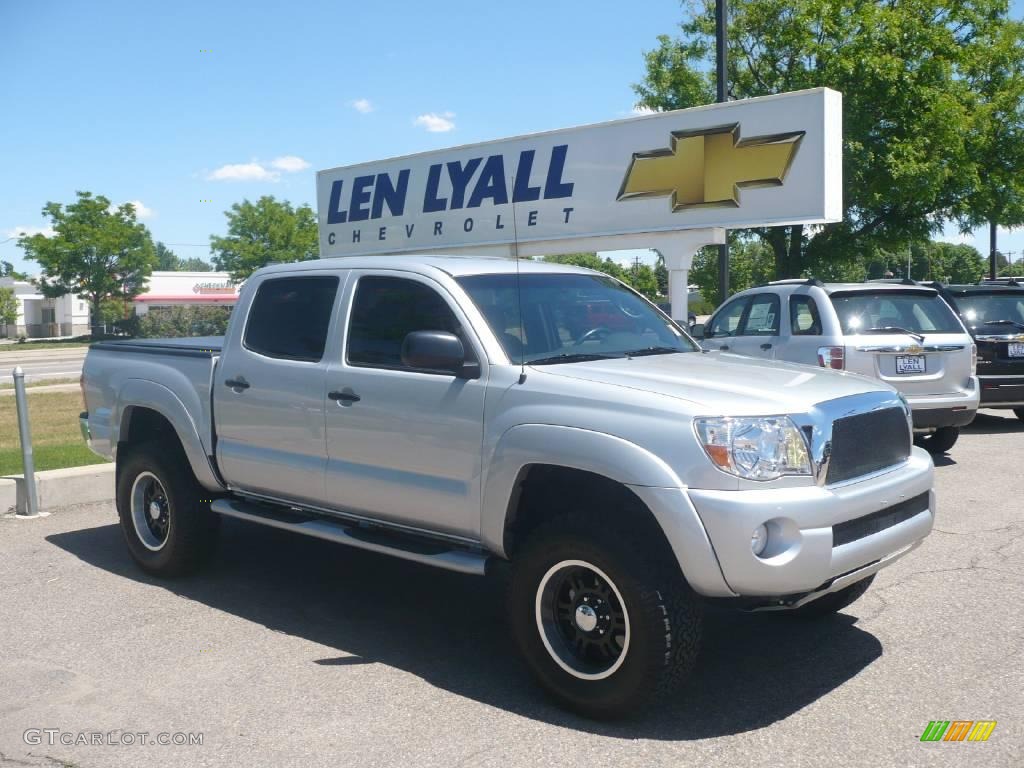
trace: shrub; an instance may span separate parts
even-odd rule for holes
[[[138,319],[138,336],[148,338],[165,338],[224,335],[232,307],[173,306],[151,309]]]

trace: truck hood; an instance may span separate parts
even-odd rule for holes
[[[533,369],[557,376],[650,392],[691,402],[708,414],[763,415],[806,412],[813,404],[861,393],[894,390],[879,382],[859,375],[776,361],[764,361],[732,354],[715,352],[670,354],[543,366]]]

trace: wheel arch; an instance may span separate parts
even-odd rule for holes
[[[126,447],[155,435],[165,435],[176,440],[181,447],[198,482],[210,490],[223,488],[203,444],[198,428],[186,407],[172,390],[154,382],[136,379],[126,383],[119,394],[117,410],[112,421],[115,426],[111,444],[116,445],[115,456]]]

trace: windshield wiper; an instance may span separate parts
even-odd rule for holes
[[[573,354],[563,354],[526,361],[525,365],[542,365],[579,362],[614,359],[613,355],[575,353]]]
[[[987,320],[982,323],[985,325],[1012,325],[1024,331],[1024,324],[1010,319],[999,319],[997,320]]]
[[[666,354],[678,353],[682,353],[686,351],[681,349],[663,346],[653,346],[635,350],[623,352],[626,357],[638,357],[642,356]]]
[[[876,333],[902,333],[910,336],[914,338],[919,342],[923,342],[925,338],[923,334],[917,333],[901,327],[895,326],[886,326],[882,327],[876,327],[859,330],[858,332],[863,334]]]

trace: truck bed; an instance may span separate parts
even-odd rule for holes
[[[223,345],[224,336],[208,336],[204,337],[136,339],[121,341],[100,341],[89,346],[94,349],[100,349],[115,352],[120,351],[129,352],[159,354],[180,354],[190,356],[208,356],[219,355]]]

